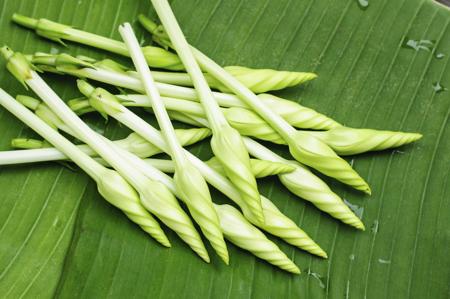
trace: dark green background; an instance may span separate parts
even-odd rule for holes
[[[230,245],[231,265],[227,267],[214,255],[210,266],[204,263],[170,232],[173,249],[162,248],[136,227],[119,211],[110,206],[97,194],[95,186],[84,174],[53,163],[28,166],[2,167],[0,171],[0,296],[4,298],[49,298],[143,298],[325,298],[449,298],[450,262],[448,251],[450,238],[449,205],[450,132],[449,127],[450,91],[436,93],[433,88],[435,81],[450,88],[450,70],[448,64],[450,53],[450,12],[444,7],[427,0],[371,0],[368,9],[362,10],[354,0],[176,0],[171,3],[189,41],[221,64],[318,72],[319,78],[306,86],[283,91],[281,95],[321,111],[350,126],[422,132],[425,136],[419,143],[399,149],[351,158],[354,168],[372,185],[373,197],[365,196],[326,178],[334,190],[348,201],[360,207],[367,230],[360,232],[343,225],[287,192],[275,179],[261,180],[261,191],[315,239],[330,254],[328,261],[313,257],[279,241],[280,246],[303,270],[301,277],[287,274]],[[138,13],[151,13],[150,1],[100,0],[0,0],[0,40],[14,49],[28,53],[38,51],[60,51],[102,57],[107,53],[69,43],[67,49],[44,40],[9,22],[13,12],[56,20],[107,36],[119,38],[116,28],[122,22],[135,20]],[[7,150],[11,137],[35,135],[9,114],[0,108],[0,149]],[[73,79],[45,76],[65,100],[77,95]],[[128,132],[113,122],[106,125],[97,116],[90,116],[91,123],[111,137],[122,137]],[[435,49],[430,52],[401,47],[405,37],[416,40],[436,40]],[[0,75],[0,86],[13,95],[26,92],[5,70]],[[210,150],[206,143],[191,150],[204,158],[208,157]],[[150,40],[134,22],[144,40]],[[435,58],[435,53],[445,53],[442,59]]]

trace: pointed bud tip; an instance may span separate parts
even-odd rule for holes
[[[210,262],[210,258],[207,252],[206,253],[206,249],[204,252],[200,253],[201,252],[196,252],[203,261],[209,264]]]
[[[305,76],[305,82],[306,80],[310,81],[308,80],[313,80],[317,78],[319,76],[315,73],[307,73],[307,76]]]
[[[220,257],[223,262],[228,266],[229,264],[229,257],[228,253],[225,255],[221,255]]]
[[[289,271],[290,272],[296,275],[300,275],[301,273],[301,271],[298,266],[294,265],[295,267],[290,268]]]
[[[413,142],[421,139],[422,137],[423,139],[423,135],[419,133],[410,133],[412,138],[411,142]]]
[[[90,97],[94,91],[96,89],[91,85],[87,82],[88,81],[82,79],[78,79],[77,82],[77,86],[80,92],[87,97]]]
[[[171,248],[172,246],[169,240],[167,239],[165,240],[158,240],[158,242],[162,245],[167,248]]]

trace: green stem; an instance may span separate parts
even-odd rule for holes
[[[128,50],[124,43],[95,34],[75,29],[69,26],[43,19],[38,20],[17,14],[13,14],[12,20],[16,23],[30,29],[36,30],[37,34],[55,41],[67,40],[90,46],[125,56],[129,56]],[[172,70],[182,70],[183,66],[180,62],[178,57],[174,54],[161,48],[148,46],[144,48],[146,53],[146,61],[150,66],[166,68]]]

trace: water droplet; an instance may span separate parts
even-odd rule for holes
[[[353,254],[352,253],[349,257],[349,258],[352,262],[355,258],[355,255]]]
[[[362,10],[366,10],[368,8],[369,4],[369,0],[357,0],[357,2],[359,6]]]
[[[449,90],[446,87],[441,84],[439,83],[441,82],[434,82],[433,84],[433,88],[436,93],[440,93]]]
[[[403,154],[406,152],[398,150],[394,150],[393,152],[399,154]]]
[[[378,232],[379,224],[378,220],[374,220],[374,221],[371,227],[371,231],[374,235],[375,234]]]
[[[345,204],[361,219],[364,211],[364,207],[359,206],[355,204],[350,203],[350,202],[345,199],[344,200]]]
[[[408,48],[415,49],[413,50],[417,51],[423,50],[429,52],[434,48],[434,44],[435,42],[431,40],[416,40],[410,39],[407,37],[406,36],[402,44],[403,47]]]
[[[380,264],[389,264],[392,262],[389,260],[387,260],[379,258],[378,261]]]
[[[441,53],[438,53],[434,56],[438,59],[441,59],[445,57],[445,54]]]
[[[327,288],[326,287],[323,281],[323,276],[318,273],[314,272],[312,272],[309,268],[307,274],[311,276],[316,279],[319,283],[319,286],[323,289]]]

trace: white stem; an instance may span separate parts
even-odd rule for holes
[[[119,27],[119,31],[128,49],[133,62],[146,92],[151,102],[154,113],[156,117],[162,133],[165,139],[169,149],[169,153],[177,166],[181,168],[186,159],[181,146],[177,138],[173,127],[164,105],[161,99],[153,78],[144,56],[131,26],[128,22]]]
[[[201,104],[187,100],[166,97],[162,97],[164,105],[167,110],[178,111],[185,113],[201,116],[204,116],[205,114],[204,110]],[[144,95],[132,94],[134,95],[118,95],[116,96],[126,101],[121,103],[128,107],[132,106],[137,107],[152,107],[152,104],[148,96]]]
[[[215,100],[207,82],[199,66],[194,57],[178,23],[173,13],[167,0],[151,0],[152,3],[171,41],[173,46],[188,72],[192,78],[193,84],[198,94],[214,133],[218,132],[221,126],[226,125],[227,122],[222,112],[220,111],[219,106]]]
[[[142,174],[136,171],[127,161],[117,154],[116,150],[108,145],[105,141],[97,137],[99,136],[77,116],[64,102],[39,76],[35,71],[31,71],[31,79],[27,79],[26,82],[30,87],[64,122],[76,135],[78,137],[86,143],[114,168],[137,189],[145,182],[142,179]]]
[[[124,125],[148,140],[154,145],[167,153],[168,150],[167,145],[161,133],[149,124],[141,119],[128,109],[122,105],[121,111],[116,113],[111,113],[110,116],[114,118]],[[183,148],[184,153],[189,160],[199,171],[205,179],[207,181],[217,189],[221,191],[236,203],[244,210],[246,206],[242,200],[239,192],[228,179],[213,169],[204,162]]]
[[[37,116],[19,103],[2,89],[0,87],[0,104],[8,110],[27,125],[44,138],[72,160],[92,178],[97,181],[101,172],[105,168],[98,163],[79,149],[60,134],[49,126]],[[15,157],[12,157],[6,157],[6,159]]]
[[[132,76],[111,71],[106,70],[99,68],[95,69],[89,68],[84,68],[78,71],[81,76],[83,77],[116,86],[133,90],[139,92],[144,92],[144,88],[140,80]],[[156,85],[161,95],[164,96],[194,101],[199,101],[196,89],[157,82]],[[248,105],[243,102],[237,97],[230,94],[217,92],[213,92],[214,99],[218,102],[220,106],[227,107],[231,107],[235,106],[240,107],[248,107]]]
[[[21,150],[0,151],[0,165],[10,165],[45,162],[73,160],[62,152],[62,151],[55,147],[48,148],[25,149]],[[169,160],[149,158],[147,159],[142,159],[144,162],[165,173],[173,173],[175,169],[173,161]],[[97,156],[96,154],[88,145],[77,145],[78,150],[91,157]],[[105,166],[109,166],[110,165],[100,158],[92,158],[96,161]]]

